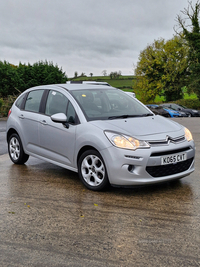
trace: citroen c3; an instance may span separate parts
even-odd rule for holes
[[[195,146],[191,132],[183,126],[171,120],[155,114],[134,97],[130,96],[119,89],[113,87],[106,83],[90,82],[83,82],[77,83],[67,82],[67,84],[47,85],[38,86],[25,90],[16,100],[9,111],[7,123],[7,132],[8,152],[13,164],[24,164],[28,159],[30,155],[68,169],[77,172],[82,182],[89,190],[102,190],[109,185],[124,187],[153,184],[182,178],[194,172]]]

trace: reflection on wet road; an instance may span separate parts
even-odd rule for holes
[[[199,164],[200,136],[195,125],[193,132],[197,148],[196,163],[196,171],[189,176],[177,182],[132,189],[111,188],[105,192],[93,192],[86,189],[80,182],[77,174],[51,164],[32,158],[23,166],[12,165],[7,154],[0,156],[0,248],[0,266],[188,266],[200,266],[200,183],[199,179],[200,169]]]

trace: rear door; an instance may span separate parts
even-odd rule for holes
[[[20,110],[19,115],[20,126],[21,132],[21,136],[23,143],[25,149],[30,152],[35,153],[37,154],[39,147],[38,123],[39,118],[39,114],[41,102],[44,91],[45,90],[39,89],[38,90],[34,90],[29,92],[27,96],[23,110]]]

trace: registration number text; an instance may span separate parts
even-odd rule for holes
[[[162,157],[161,158],[161,165],[171,164],[175,164],[175,163],[187,160],[187,154],[185,153],[178,153],[180,154],[175,154]]]

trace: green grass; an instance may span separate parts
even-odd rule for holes
[[[104,82],[108,82],[111,86],[121,89],[131,91],[133,86],[135,76],[121,76],[117,79],[111,79],[110,76],[99,76],[87,77],[87,76],[85,77],[69,78],[69,80],[78,81],[95,81],[100,82],[100,81]]]
[[[186,100],[197,100],[198,99],[195,93],[190,94],[186,93],[184,93],[184,95],[183,99]],[[159,96],[157,95],[154,102],[156,103],[160,103],[165,102],[165,97],[163,96]]]

